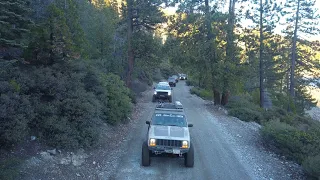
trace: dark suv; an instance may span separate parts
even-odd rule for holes
[[[176,87],[176,79],[173,77],[169,77],[168,80],[169,85],[172,87]]]
[[[171,76],[174,78],[175,78],[176,83],[178,83],[179,79],[180,78],[176,75]]]

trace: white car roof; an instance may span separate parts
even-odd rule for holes
[[[166,85],[170,84],[167,82],[160,82],[157,84],[161,85],[165,84]]]

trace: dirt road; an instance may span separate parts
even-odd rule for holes
[[[189,93],[189,89],[182,80],[174,88],[174,100],[179,100],[184,106],[188,121],[195,125],[191,129],[191,141],[194,145],[195,151],[195,164],[193,168],[187,168],[184,166],[183,159],[160,157],[152,157],[150,167],[145,167],[141,166],[141,146],[146,137],[147,127],[145,121],[150,120],[156,103],[151,103],[152,92],[150,92],[150,100],[143,102],[143,108],[146,108],[143,114],[131,131],[126,142],[121,146],[125,150],[118,154],[119,158],[113,172],[103,172],[98,175],[99,179],[112,179],[123,180],[127,179],[138,180],[146,179],[151,180],[161,179],[166,180],[176,179],[191,180],[211,180],[215,179],[219,180],[224,179],[228,180],[269,179],[301,179],[299,169],[294,163],[283,160],[274,154],[265,150],[259,146],[260,139],[259,136],[259,125],[252,123],[246,123],[225,115],[212,113],[204,100]]]

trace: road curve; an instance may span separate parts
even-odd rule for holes
[[[185,168],[183,158],[179,159],[166,157],[152,157],[150,167],[145,167],[141,166],[141,146],[146,137],[147,129],[146,120],[150,120],[156,103],[151,103],[151,94],[150,97],[150,102],[145,102],[145,106],[147,109],[141,117],[129,136],[128,142],[126,146],[126,153],[122,156],[114,174],[108,179],[125,180],[141,180],[145,179],[152,180],[188,179],[193,180],[219,179],[238,180],[258,179],[251,172],[247,164],[242,164],[237,155],[232,147],[224,137],[224,133],[215,125],[214,118],[206,109],[203,101],[199,98],[191,95],[188,88],[183,81],[180,81],[174,89],[174,100],[179,100],[184,106],[186,113],[189,122],[195,124],[191,129],[191,140],[194,145],[195,151],[195,164],[193,168]]]

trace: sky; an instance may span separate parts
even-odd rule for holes
[[[176,7],[170,7],[165,9],[166,14],[171,15],[173,15],[177,9],[177,5]],[[305,39],[310,40],[320,40],[320,33],[319,35],[307,37],[304,37]],[[281,30],[284,29],[284,26],[279,25],[275,30],[275,33],[280,34],[281,34]],[[249,20],[242,20],[242,25],[247,26],[249,26],[251,23],[251,21]],[[319,10],[318,11],[319,14],[320,12],[320,0],[316,0],[315,8],[316,6]],[[227,12],[228,10],[228,5],[227,3],[222,7],[223,11]],[[280,3],[280,2],[284,3],[286,1],[284,0],[275,0]],[[240,7],[239,3],[237,8],[241,8]],[[318,26],[319,30],[320,28],[320,23]]]

